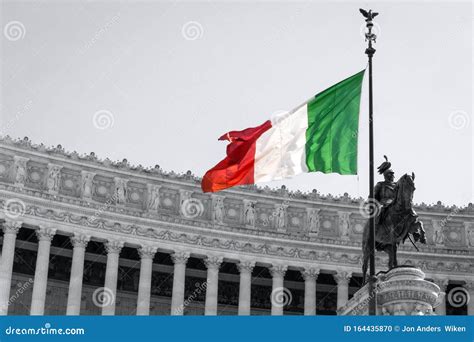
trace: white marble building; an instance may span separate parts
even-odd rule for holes
[[[199,180],[190,173],[180,174],[130,165],[127,161],[100,160],[93,154],[66,153],[61,146],[54,148],[32,144],[28,139],[14,140],[7,137],[0,140],[0,195],[2,235],[1,240],[0,309],[1,314],[112,315],[198,315],[333,314],[361,287],[361,234],[366,219],[360,209],[361,200],[348,197],[322,196],[316,192],[304,193],[253,187],[231,189],[214,195],[202,194]],[[399,262],[419,267],[446,292],[446,298],[436,310],[438,314],[474,314],[474,269],[474,206],[470,204],[463,208],[448,208],[439,203],[435,205],[418,205],[416,209],[425,224],[429,242],[417,251],[409,244],[402,246],[399,253]],[[377,254],[378,271],[387,269],[385,254]]]

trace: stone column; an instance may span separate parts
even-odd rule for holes
[[[7,315],[8,311],[9,299],[11,284],[16,238],[22,223],[18,221],[7,220],[3,225],[2,229],[4,233],[3,237],[2,256],[1,254],[0,265],[0,315]]]
[[[144,246],[139,249],[139,254],[141,258],[140,274],[139,283],[137,305],[137,315],[149,315],[150,307],[151,286],[152,276],[152,271],[153,259],[157,249],[156,247]]]
[[[219,269],[223,261],[223,257],[209,257],[205,260],[205,264],[207,267],[207,272],[205,308],[205,315],[217,315],[218,291],[218,277]]]
[[[40,228],[36,233],[39,241],[37,255],[31,303],[30,315],[44,315],[44,310],[46,295],[47,284],[49,265],[50,249],[51,241],[56,232],[56,229],[50,228]]]
[[[304,309],[304,315],[316,315],[316,281],[320,270],[316,268],[305,268],[305,270],[301,272],[303,277],[305,281],[305,288]]]
[[[474,316],[474,281],[468,281],[467,283],[466,281],[465,287],[469,294],[467,298],[468,299],[467,306],[468,312],[466,313],[470,316]]]
[[[435,313],[438,315],[446,315],[446,288],[449,282],[449,279],[445,278],[437,278],[433,279],[433,283],[434,283],[440,287],[440,292],[441,290],[440,297],[441,299],[439,305],[435,307]]]
[[[252,271],[256,263],[252,261],[241,261],[237,266],[240,272],[239,297],[238,315],[250,315],[251,309],[251,277]]]
[[[287,265],[275,265],[270,268],[270,272],[272,276],[272,282],[271,305],[271,315],[283,315],[283,307],[288,304],[291,297],[291,292],[284,287],[284,276],[287,270]]]
[[[345,305],[347,302],[349,298],[349,282],[352,275],[352,272],[344,271],[338,271],[334,276],[335,281],[336,279],[337,287],[337,309],[338,309]]]
[[[69,286],[67,305],[67,310],[66,315],[80,315],[82,290],[83,276],[84,265],[85,249],[90,239],[90,236],[76,233],[71,238],[71,242],[73,246],[73,252]]]
[[[173,287],[172,291],[171,310],[171,315],[183,315],[184,307],[183,308],[184,298],[185,272],[186,268],[186,264],[189,258],[190,254],[186,252],[176,252],[171,255],[174,264]]]
[[[116,297],[117,280],[118,276],[119,256],[120,252],[123,247],[124,243],[121,241],[117,241],[111,240],[106,243],[105,246],[107,253],[107,261],[105,278],[104,289],[104,293],[111,297],[103,303],[102,310],[102,315],[115,315]]]

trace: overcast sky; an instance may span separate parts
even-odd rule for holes
[[[472,92],[472,27],[474,15],[470,3],[386,2],[243,2],[223,3],[212,1],[198,3],[151,1],[62,1],[4,2],[1,9],[1,131],[14,137],[28,137],[36,143],[61,144],[65,149],[82,153],[95,152],[99,157],[115,160],[126,158],[132,163],[147,166],[160,165],[164,170],[182,172],[189,170],[200,176],[224,157],[226,143],[216,139],[225,132],[258,125],[279,111],[291,109],[327,87],[361,70],[366,66],[365,43],[361,33],[362,19],[358,7],[371,7],[381,13],[376,19],[379,33],[374,60],[375,134],[376,165],[383,161],[383,154],[389,155],[397,178],[407,172],[416,172],[415,201],[464,205],[474,201],[474,186]],[[312,190],[338,195],[347,192],[353,196],[368,196],[367,89],[365,84],[362,99],[359,145],[359,176],[306,174],[281,182],[268,183],[273,187],[284,183],[291,189]]]

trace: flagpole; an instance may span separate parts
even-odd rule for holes
[[[376,35],[372,31],[373,26],[372,19],[379,13],[372,13],[371,9],[368,12],[361,9],[360,11],[366,19],[366,26],[367,30],[365,36],[368,46],[365,51],[368,57],[369,79],[369,206],[370,210],[369,225],[369,262],[370,266],[369,271],[369,315],[376,315],[376,301],[375,284],[376,280],[375,273],[375,214],[374,187],[374,145],[373,122],[373,100],[372,59],[375,52],[373,45],[376,39]]]

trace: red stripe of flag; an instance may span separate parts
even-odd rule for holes
[[[261,135],[272,127],[271,121],[267,120],[262,125],[240,131],[232,131],[225,134],[218,139],[230,141],[226,150],[227,157],[220,162],[205,174],[202,181],[202,190],[205,192],[214,192],[238,185],[254,184],[254,169],[256,142]]]

